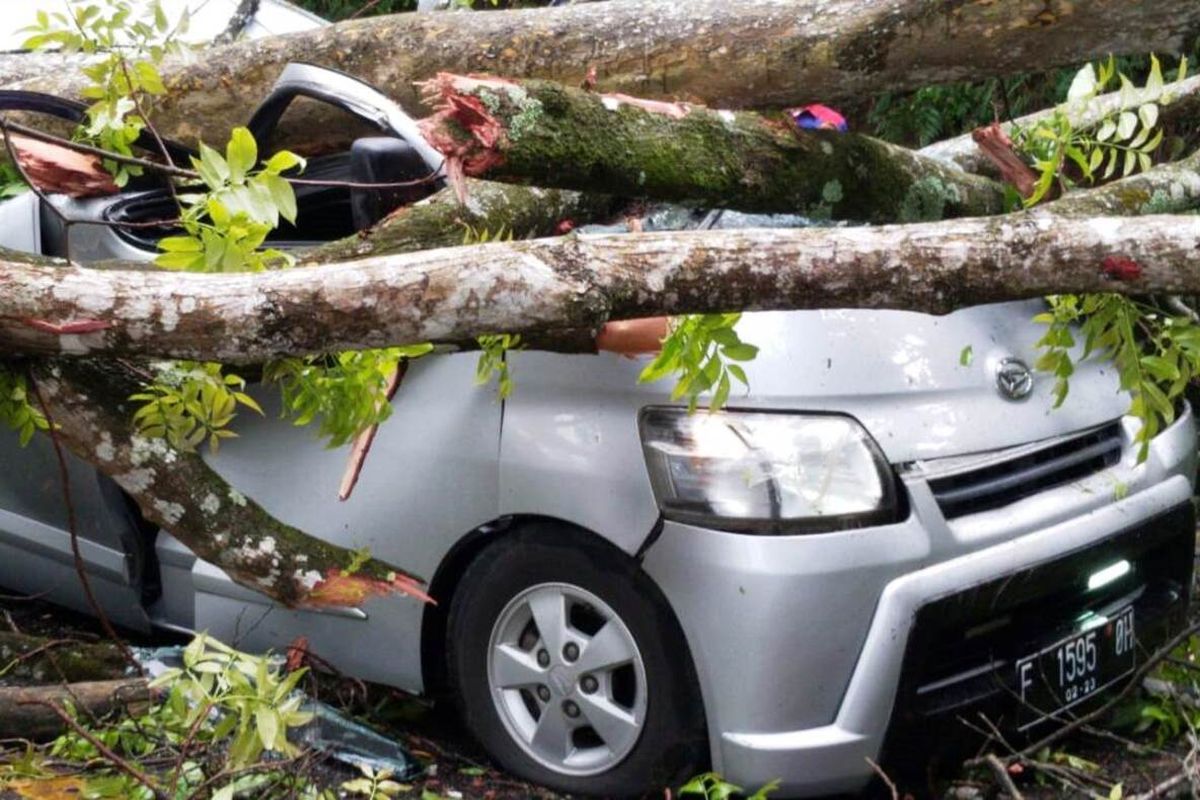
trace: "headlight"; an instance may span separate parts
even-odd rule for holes
[[[683,408],[649,406],[640,415],[641,438],[653,488],[660,507],[667,518],[727,530],[779,533],[827,531],[895,521],[899,515],[896,487],[892,471],[868,433],[853,418],[837,415],[723,411],[688,415]]]

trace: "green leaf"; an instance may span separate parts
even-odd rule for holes
[[[138,61],[133,66],[133,72],[143,90],[153,95],[164,94],[166,90],[158,69],[151,63],[147,61]]]
[[[1125,111],[1119,115],[1116,133],[1118,141],[1126,141],[1133,135],[1137,127],[1138,121],[1138,117],[1133,112]]]
[[[1072,146],[1067,146],[1065,150],[1066,155],[1078,166],[1085,177],[1090,177],[1090,171],[1089,162],[1083,151],[1076,147]]]
[[[1161,69],[1161,65],[1155,54],[1150,54],[1150,69],[1146,84],[1146,89],[1156,96],[1162,93],[1164,86],[1164,81]]]
[[[234,216],[225,204],[215,197],[209,196],[206,201],[205,207],[210,217],[218,228],[228,228],[231,224]]]
[[[279,719],[275,710],[265,706],[259,706],[255,712],[255,721],[258,733],[264,747],[273,750],[277,749],[276,738],[279,732]],[[259,685],[266,681],[260,680]]]
[[[1163,139],[1164,132],[1162,128],[1156,130],[1154,135],[1141,149],[1143,153],[1153,153],[1159,146]]]
[[[1115,170],[1120,150],[1112,149],[1108,151],[1108,160],[1102,175],[1102,179],[1108,179],[1113,173]]]
[[[709,407],[711,411],[715,411],[724,407],[727,402],[731,388],[730,380],[726,372],[722,372],[718,382],[716,391],[714,393]]]
[[[276,175],[264,174],[257,179],[265,186],[274,205],[280,215],[289,222],[294,224],[296,220],[297,208],[295,193],[290,183],[285,179]]]
[[[202,254],[183,252],[165,252],[157,255],[154,260],[155,264],[165,269],[187,271],[196,271],[204,265],[204,258]]]
[[[1160,356],[1152,355],[1141,357],[1141,366],[1154,377],[1161,380],[1174,380],[1179,377],[1179,371],[1175,364],[1171,361]]]
[[[203,251],[203,243],[199,240],[190,236],[174,236],[160,239],[158,243],[159,249],[168,252],[194,253]]]
[[[1159,107],[1153,103],[1147,103],[1138,108],[1138,115],[1143,125],[1146,129],[1150,129],[1154,127],[1158,119],[1159,113]]]
[[[199,146],[200,158],[192,158],[193,165],[200,174],[202,179],[211,190],[222,189],[229,180],[231,175],[230,168],[226,160],[215,150],[201,142]]]
[[[757,356],[758,350],[757,346],[744,343],[723,347],[721,353],[726,358],[736,361],[748,361],[752,360]]]
[[[1069,101],[1085,99],[1095,94],[1097,87],[1097,80],[1096,73],[1092,65],[1088,63],[1077,72],[1070,85],[1067,97]]]
[[[253,136],[246,127],[237,127],[232,132],[226,150],[226,158],[231,182],[236,184],[242,182],[246,174],[257,164],[257,145]]]
[[[1135,149],[1141,147],[1147,140],[1151,131],[1149,128],[1143,127],[1139,129],[1137,134],[1128,144],[1128,146]]]
[[[283,150],[273,154],[264,166],[264,170],[268,172],[277,174],[298,166],[302,171],[306,165],[306,160],[290,151]]]

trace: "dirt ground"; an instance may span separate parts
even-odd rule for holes
[[[425,766],[424,776],[407,782],[408,789],[400,797],[427,798],[431,796],[469,800],[551,800],[563,796],[519,780],[494,767],[461,728],[452,710],[388,688],[326,673],[307,682],[307,691],[404,744]],[[1055,744],[1042,758],[1052,767],[1074,767],[1078,775],[1091,776],[1095,796],[1108,798],[1111,784],[1121,782],[1124,799],[1146,792],[1178,772],[1189,747],[1180,738],[1159,748],[1151,735],[1132,736],[1142,746],[1132,750],[1124,736],[1129,732],[1118,727],[1120,739],[1081,734]],[[961,736],[950,732],[938,742],[955,741],[954,749],[924,748],[919,756],[907,755],[883,762],[881,769],[897,787],[895,796],[881,778],[866,791],[865,798],[944,798],[956,800],[977,800],[1002,796],[994,772],[988,769],[964,770],[961,762],[975,754],[983,739],[972,739],[965,725]],[[0,594],[0,629],[48,637],[100,641],[104,637],[95,621],[40,601]],[[1016,788],[1029,800],[1087,795],[1063,788],[1050,772],[1028,767],[1009,772]],[[184,643],[182,637],[166,634],[147,637],[130,634],[129,642],[136,645],[164,645]],[[354,775],[347,768],[329,764],[321,773],[331,788]],[[1122,708],[1123,716],[1138,715],[1137,705]]]
[[[412,788],[400,797],[422,798],[428,792],[446,798],[469,800],[550,800],[562,796],[516,779],[491,766],[484,755],[459,726],[453,711],[393,689],[324,673],[307,683],[306,689],[313,696],[347,712],[380,732],[401,741],[426,768],[423,777],[405,782]],[[0,591],[0,629],[55,639],[69,638],[84,641],[103,641],[104,635],[95,620],[36,599],[28,600]],[[157,646],[187,643],[185,638],[172,634],[146,636],[125,632],[131,645]],[[330,787],[357,775],[341,765],[331,765],[324,773]]]

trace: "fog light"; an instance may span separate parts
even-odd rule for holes
[[[1129,561],[1124,559],[1103,568],[1089,576],[1087,586],[1089,591],[1096,590],[1117,580],[1125,576],[1131,571],[1132,567]]]

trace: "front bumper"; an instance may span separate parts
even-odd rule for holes
[[[1147,461],[1137,465],[1131,446],[1115,467],[1000,508],[947,522],[922,479],[906,479],[913,510],[907,521],[883,527],[816,535],[777,537],[732,534],[668,523],[642,563],[674,607],[691,649],[708,718],[714,768],[736,783],[751,787],[778,778],[784,795],[809,795],[858,790],[872,777],[866,758],[878,759],[896,705],[913,670],[909,650],[928,645],[910,638],[922,610],[936,602],[1081,552],[1191,501],[1196,459],[1194,426],[1189,412],[1154,440]]]

